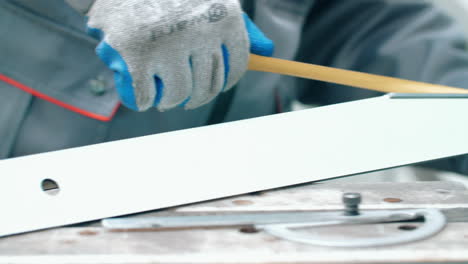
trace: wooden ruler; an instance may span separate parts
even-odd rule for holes
[[[274,73],[291,76],[322,81],[371,90],[387,93],[419,93],[442,94],[468,94],[468,90],[446,86],[413,81],[383,76],[358,72],[298,62],[255,55],[250,56],[249,70]]]

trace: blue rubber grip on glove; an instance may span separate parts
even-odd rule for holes
[[[257,27],[255,23],[251,20],[249,16],[244,13],[244,18],[251,45],[250,50],[252,54],[271,57],[274,52],[274,45],[273,41],[266,37],[262,31]]]

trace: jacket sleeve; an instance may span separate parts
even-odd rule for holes
[[[90,9],[95,0],[65,0],[66,3],[82,14],[86,14]]]
[[[466,49],[466,42],[462,28],[449,16],[430,4],[418,1],[352,0],[354,1],[328,0],[316,0],[317,4],[311,11],[304,31],[302,44],[298,54],[298,60],[316,64],[408,79],[465,88],[468,88],[468,53]],[[298,80],[298,95],[301,102],[327,105],[366,98],[381,95],[377,92],[314,81]],[[426,164],[435,168],[468,174],[468,156],[463,156]]]

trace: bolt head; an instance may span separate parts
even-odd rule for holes
[[[360,193],[346,193],[344,194],[343,195],[343,203],[347,205],[358,205],[361,203],[362,199],[362,197]]]

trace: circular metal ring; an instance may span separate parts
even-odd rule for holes
[[[422,217],[426,220],[422,226],[413,231],[400,234],[394,236],[379,238],[335,239],[324,237],[315,237],[308,234],[307,235],[293,230],[299,228],[314,227],[332,225],[337,225],[358,224],[355,220],[349,222],[342,220],[320,223],[310,223],[287,225],[289,224],[260,225],[255,227],[272,235],[286,240],[313,245],[320,246],[348,248],[367,247],[375,247],[395,245],[423,240],[433,236],[443,230],[447,223],[446,218],[439,210],[433,209],[423,209],[419,210],[415,210],[395,211],[395,215],[386,215],[391,218],[406,215],[413,217]]]

